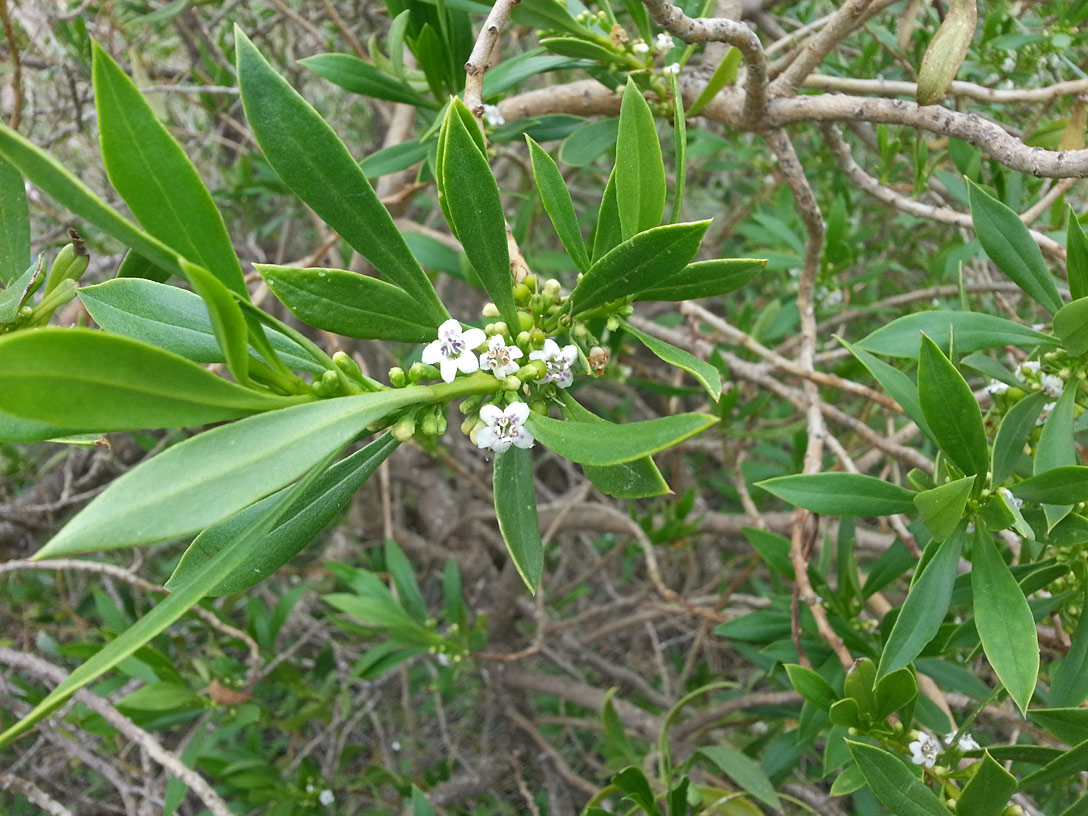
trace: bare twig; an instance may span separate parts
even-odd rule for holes
[[[505,24],[513,7],[517,4],[518,0],[497,0],[492,7],[465,65],[466,77],[464,96],[465,104],[478,120],[482,118],[484,112],[482,98],[483,82],[486,71],[494,66],[491,61],[498,44],[500,31]]]

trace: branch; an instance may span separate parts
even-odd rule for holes
[[[466,78],[464,97],[465,104],[478,120],[482,118],[484,112],[482,98],[483,81],[486,71],[492,67],[491,58],[498,44],[500,30],[506,22],[513,7],[517,4],[518,0],[496,0],[475,43],[468,60],[465,64]]]
[[[1083,79],[1057,83],[1043,88],[999,90],[968,82],[953,81],[947,92],[948,96],[965,98],[992,104],[1047,103],[1063,96],[1072,96],[1088,92],[1088,80]],[[851,94],[873,94],[883,96],[903,96],[914,99],[918,86],[913,82],[878,79],[859,79],[816,74],[808,77],[803,84],[804,88]]]
[[[772,84],[771,91],[772,95],[787,96],[795,95],[804,81],[838,44],[851,33],[865,13],[872,0],[847,0],[847,2],[834,13],[823,29],[803,46],[799,55]]]
[[[689,17],[669,0],[643,0],[654,21],[686,43],[718,42],[732,45],[740,51],[747,65],[746,89],[743,116],[750,126],[755,126],[763,114],[766,102],[767,61],[762,45],[754,32],[745,24],[724,18],[704,19],[694,19]]]

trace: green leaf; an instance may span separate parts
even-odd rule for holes
[[[686,120],[683,105],[683,100],[679,85],[678,74],[670,74],[668,80],[673,103],[674,145],[675,189],[670,223],[679,222],[686,179],[686,162],[687,140]]]
[[[1035,689],[1039,667],[1039,651],[1037,630],[1032,613],[1022,590],[998,552],[991,533],[978,528],[973,540],[971,581],[975,624],[986,656],[998,677],[1020,709],[1024,713]]]
[[[449,316],[415,257],[361,169],[344,144],[320,116],[270,65],[240,30],[236,28],[239,87],[245,112],[258,144],[280,179],[356,250],[371,262],[388,281],[403,288],[429,317],[440,323]]]
[[[498,187],[486,157],[466,125],[463,114],[457,111],[465,106],[458,99],[453,99],[443,124],[444,136],[440,136],[440,149],[444,154],[438,182],[439,194],[450,222],[451,229],[458,238],[483,285],[505,321],[511,326],[518,326],[517,308],[514,299],[505,219]],[[473,120],[470,125],[479,134],[478,127]]]
[[[735,81],[742,54],[736,47],[730,47],[726,54],[699,95],[687,111],[687,117],[694,117],[726,86]]]
[[[267,396],[219,378],[191,361],[137,341],[89,329],[48,327],[10,334],[0,339],[0,410],[18,418],[36,420],[77,431],[95,432],[192,426],[238,418],[295,404],[300,398]]]
[[[136,218],[147,231],[191,262],[209,271],[229,289],[249,299],[242,270],[219,211],[188,157],[162,124],[133,82],[98,44],[92,41],[92,72],[102,156],[110,181]]]
[[[666,180],[660,144],[652,113],[638,86],[629,76],[621,103],[615,171],[617,199],[622,239],[626,241],[638,233],[660,225],[664,210],[666,194]]]
[[[35,145],[0,123],[0,157],[8,162],[50,197],[62,204],[82,219],[137,251],[139,255],[151,261],[170,274],[178,274],[178,253],[156,238],[143,231],[122,216],[62,165]]]
[[[995,264],[1026,293],[1052,313],[1056,313],[1063,305],[1055,282],[1045,263],[1041,251],[1024,223],[1016,213],[992,197],[970,179],[966,179],[968,188],[972,220],[977,235],[986,253]]]
[[[679,270],[656,281],[649,288],[639,291],[634,298],[638,301],[678,301],[710,297],[729,293],[738,289],[756,278],[766,266],[767,260],[746,259],[717,259],[690,263]]]
[[[822,515],[868,517],[914,512],[913,492],[881,479],[860,474],[830,472],[817,474],[802,474],[778,477],[756,483],[758,487],[789,503]]]
[[[1076,708],[1053,708],[1032,710],[1029,717],[1032,721],[1048,730],[1060,739],[1071,744],[1078,744],[1088,739],[1088,708],[1078,707]]]
[[[887,674],[878,681],[875,688],[875,719],[883,720],[893,713],[902,709],[917,697],[918,691],[918,683],[914,674],[910,669],[903,667]]]
[[[875,716],[876,706],[874,691],[876,679],[876,668],[870,659],[864,657],[855,661],[854,665],[847,671],[844,683],[844,695],[853,699],[857,702],[860,712],[867,717],[871,718]]]
[[[418,622],[408,614],[381,580],[375,574],[359,570],[353,577],[351,584],[356,593],[336,593],[324,595],[323,599],[331,605],[367,624],[384,630],[402,646],[412,646],[431,647],[443,644],[441,636]]]
[[[758,763],[734,747],[726,744],[718,744],[699,748],[697,752],[708,759],[723,773],[729,777],[741,788],[763,803],[778,811],[782,811],[782,804],[772,784]]]
[[[907,374],[875,357],[859,345],[849,343],[840,337],[835,336],[837,340],[870,372],[887,394],[893,398],[903,409],[907,416],[928,436],[932,438],[932,433],[926,420],[919,401],[917,385]]]
[[[1052,674],[1050,692],[1048,703],[1051,707],[1058,708],[1080,706],[1088,697],[1088,618],[1082,614],[1068,651],[1057,671]],[[1088,601],[1088,587],[1082,595],[1083,601]]]
[[[1067,261],[1066,268],[1071,297],[1075,301],[1088,295],[1088,242],[1077,217],[1072,207],[1068,207],[1067,246]]]
[[[721,396],[722,384],[720,374],[715,367],[686,351],[639,330],[627,323],[623,323],[624,330],[632,335],[646,346],[652,353],[665,362],[689,373],[695,378],[713,400],[718,401]]]
[[[967,354],[971,352],[1008,345],[1028,347],[1057,344],[1054,338],[1009,320],[987,314],[933,310],[902,316],[877,329],[857,344],[870,352],[895,357],[915,358],[918,353],[919,333],[927,334],[943,349],[948,347],[954,329],[957,354]]]
[[[322,401],[266,413],[213,429],[171,447],[121,476],[77,515],[34,556],[41,558],[166,541],[190,535],[222,520],[295,480],[332,452],[338,451],[370,424],[401,408],[428,400],[431,390],[418,386]]]
[[[556,3],[551,0],[522,0],[519,4],[513,7],[511,14],[512,19],[520,25],[549,30],[561,31],[580,37],[587,33],[588,29],[577,21],[566,8],[565,4]]]
[[[572,59],[560,56],[546,55],[541,47],[508,59],[504,59],[496,66],[489,68],[484,78],[482,94],[484,98],[492,98],[528,79],[542,74],[575,65]]]
[[[912,662],[937,633],[948,609],[965,537],[964,528],[962,527],[938,545],[935,554],[924,566],[920,576],[916,576],[885,644],[879,663],[878,676],[882,678]]]
[[[1088,501],[1088,466],[1067,466],[1052,469],[1044,473],[1030,478],[1013,486],[1010,491],[1018,498],[1041,504],[1075,504],[1082,501]],[[0,400],[0,409],[4,406]]]
[[[434,140],[428,139],[419,141],[415,140],[398,143],[374,152],[360,162],[360,168],[368,178],[372,179],[406,169],[423,159],[429,154],[434,144]]]
[[[247,559],[210,589],[208,594],[217,596],[243,591],[267,578],[296,555],[337,517],[355,493],[397,446],[397,441],[388,433],[337,463],[319,476],[283,514],[274,527],[265,535],[262,545],[252,551]],[[184,585],[213,557],[223,549],[232,546],[239,533],[281,499],[283,493],[292,489],[288,487],[253,504],[236,514],[202,531],[187,549],[164,587],[171,591]]]
[[[936,488],[918,493],[912,498],[923,522],[935,540],[942,541],[952,534],[962,519],[965,507],[975,481],[974,475],[947,483]]]
[[[9,282],[6,287],[0,293],[0,324],[9,324],[15,322],[18,317],[19,310],[30,292],[31,287],[41,274],[43,268],[44,256],[39,256],[37,260],[32,260],[31,264],[18,276]]]
[[[650,456],[614,465],[604,466],[581,465],[586,477],[603,493],[619,498],[644,498],[666,494],[670,492],[667,484]],[[587,410],[564,390],[559,390],[559,397],[563,403],[563,416],[566,421],[613,424]]]
[[[880,748],[848,739],[847,744],[870,789],[880,803],[896,816],[949,816],[950,812],[927,786],[899,758]]]
[[[619,53],[603,46],[578,37],[546,37],[539,40],[541,45],[556,54],[566,57],[578,59],[586,59],[601,62],[608,64],[620,62],[623,58]]]
[[[531,413],[526,424],[535,438],[558,454],[579,464],[603,466],[614,465],[638,459],[673,446],[707,429],[718,422],[716,417],[705,414],[689,413],[624,424],[608,424],[562,421]]]
[[[29,210],[24,181],[18,170],[6,161],[0,158],[0,286],[6,287],[23,272],[31,258],[31,244]]]
[[[196,292],[206,304],[214,336],[232,374],[239,383],[249,386],[249,341],[247,323],[240,307],[227,287],[208,271],[183,259],[179,263]]]
[[[615,247],[621,243],[621,232],[616,190],[616,174],[614,168],[610,175],[603,194],[593,235],[592,246],[592,261],[597,262]]]
[[[1000,816],[1009,802],[1010,797],[1017,791],[1017,779],[992,757],[988,751],[984,751],[982,759],[975,769],[975,773],[964,787],[961,796],[956,802],[955,813],[959,816]]]
[[[919,353],[918,376],[919,401],[934,438],[940,448],[961,471],[968,475],[986,474],[990,460],[988,443],[979,405],[966,381],[955,367],[930,338],[923,334]]]
[[[386,74],[373,65],[365,62],[354,55],[333,53],[326,53],[300,59],[299,63],[321,77],[348,91],[365,96],[427,108],[437,107],[433,102],[419,95],[406,82]]]
[[[298,268],[261,264],[253,264],[276,297],[298,318],[311,326],[340,335],[362,339],[382,339],[418,343],[433,340],[437,335],[438,323],[427,313],[420,310],[416,301],[402,289],[379,279],[339,269]]]
[[[262,517],[256,520],[251,527],[243,531],[233,547],[224,549],[214,558],[184,587],[170,594],[140,620],[101,649],[92,657],[76,669],[59,685],[34,707],[28,715],[0,735],[0,747],[4,746],[57,708],[73,693],[119,664],[162,632],[200,600],[209,587],[213,586],[224,573],[228,573],[244,560],[276,521],[279,515],[294,499],[297,491],[305,489],[313,475],[325,465],[318,461],[318,468],[307,478],[302,480]],[[139,471],[139,467],[128,473]]]
[[[1084,740],[1038,770],[1022,778],[1018,784],[1021,791],[1040,785],[1055,782],[1065,782],[1078,776],[1088,765],[1088,740]]]
[[[861,770],[854,762],[845,767],[842,771],[835,779],[831,787],[829,792],[832,797],[844,796],[855,792],[865,786],[867,783]]]
[[[0,442],[33,442],[54,439],[72,434],[76,430],[68,428],[64,428],[46,423],[14,417],[0,412]]]
[[[564,180],[554,160],[527,134],[525,138],[529,148],[534,178],[541,200],[550,219],[568,254],[580,271],[585,272],[590,268],[590,260],[578,224],[572,201]]]
[[[827,711],[837,701],[838,697],[831,685],[819,674],[812,669],[796,664],[785,664],[785,668],[790,681],[796,691],[805,699],[811,702],[822,710]]]
[[[1080,389],[1080,381],[1075,379],[1066,386],[1061,397],[1045,421],[1033,460],[1033,474],[1038,475],[1056,467],[1075,465],[1079,460],[1073,445],[1074,433],[1074,411],[1076,397]],[[1073,505],[1057,505],[1045,504],[1043,508],[1047,522],[1048,532],[1072,511]]]
[[[526,449],[513,447],[495,457],[493,481],[495,509],[500,529],[516,569],[529,590],[535,594],[539,586],[543,569],[543,545],[539,527],[530,452]]]
[[[594,262],[572,292],[573,314],[579,314],[616,299],[635,295],[644,290],[656,286],[659,280],[684,268],[697,253],[703,236],[710,222],[703,221],[660,226],[642,232],[619,244]]]
[[[830,722],[835,725],[846,728],[864,728],[865,724],[861,716],[860,706],[854,698],[848,697],[836,701],[831,707],[828,712]]]
[[[1024,447],[1048,398],[1041,392],[1035,392],[1022,399],[1009,409],[999,427],[994,442],[992,456],[992,484],[999,485],[1006,481],[1013,473],[1023,456]]]
[[[206,305],[198,295],[183,289],[140,278],[117,278],[103,283],[79,289],[78,296],[95,322],[105,330],[148,343],[200,363],[226,363],[214,336]],[[314,360],[304,348],[278,331],[270,330],[269,342],[284,361],[292,368],[319,374],[327,369]]]
[[[189,686],[174,682],[161,681],[147,684],[126,695],[117,702],[118,709],[136,711],[167,711],[192,706],[203,707],[203,701]]]
[[[610,149],[618,140],[618,117],[610,117],[587,123],[569,135],[560,146],[558,157],[561,162],[573,167],[582,167],[587,165]]]
[[[1088,300],[1082,299],[1065,304],[1053,317],[1053,331],[1058,336],[1069,355],[1078,356],[1088,352]]]
[[[428,616],[426,604],[420,592],[411,563],[403,551],[392,538],[386,538],[384,548],[385,566],[393,579],[398,599],[411,616],[419,623],[425,623]],[[370,468],[371,474],[389,453],[387,453]],[[392,442],[389,451],[397,445],[390,434],[389,438]],[[391,443],[386,439],[386,445]]]
[[[420,789],[413,784],[411,796],[412,816],[435,816],[436,812]]]

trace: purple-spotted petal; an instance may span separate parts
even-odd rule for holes
[[[511,420],[517,423],[519,426],[524,424],[529,415],[529,408],[527,404],[523,402],[517,401],[509,404],[504,413]]]
[[[482,420],[490,426],[494,424],[503,415],[503,411],[497,406],[493,404],[487,404],[482,407],[480,411],[480,416]]]

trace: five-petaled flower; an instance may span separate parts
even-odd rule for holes
[[[981,747],[969,732],[964,732],[956,744],[961,751],[970,751],[979,749]],[[946,734],[943,738],[944,743],[951,748],[957,732],[953,731]]]
[[[484,343],[486,336],[482,330],[475,328],[463,330],[459,322],[453,318],[441,324],[438,330],[438,339],[428,344],[424,349],[422,356],[423,363],[439,366],[443,381],[448,383],[454,380],[458,371],[468,374],[476,372],[479,368],[479,360],[472,351]]]
[[[910,743],[908,747],[912,753],[911,761],[915,764],[931,769],[935,764],[937,757],[941,750],[940,743],[932,736],[918,732],[916,740]]]
[[[476,443],[479,448],[489,448],[497,453],[504,453],[511,445],[526,449],[532,447],[534,440],[533,435],[523,426],[529,415],[529,407],[525,402],[516,401],[510,403],[505,410],[491,404],[485,405],[480,411],[480,417],[487,425],[476,432]]]
[[[579,356],[575,345],[567,345],[561,349],[553,339],[547,339],[544,344],[543,349],[531,352],[529,356],[529,360],[542,360],[546,365],[546,376],[540,381],[544,383],[553,382],[564,388],[568,387],[573,381],[573,374],[570,369]]]
[[[492,372],[497,378],[502,379],[517,373],[521,366],[515,361],[523,356],[523,350],[515,346],[508,346],[501,335],[493,335],[489,341],[488,350],[479,356],[480,369]]]

